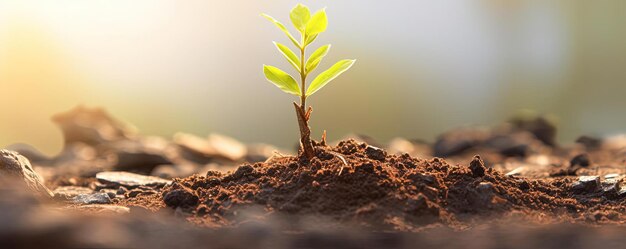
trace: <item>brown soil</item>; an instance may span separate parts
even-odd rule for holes
[[[61,121],[68,144],[59,156],[48,158],[25,148],[21,153],[31,160],[35,170],[47,179],[45,186],[54,190],[69,186],[76,191],[98,198],[95,203],[65,198],[70,191],[43,202],[0,183],[0,244],[9,248],[40,248],[45,245],[67,245],[71,248],[96,247],[131,248],[189,248],[211,246],[218,248],[413,248],[417,245],[429,248],[593,248],[624,244],[626,201],[626,136],[607,138],[580,137],[575,144],[561,145],[555,141],[556,128],[543,118],[515,119],[492,128],[468,127],[449,131],[439,136],[433,143],[398,138],[385,145],[361,136],[328,145],[314,141],[315,157],[311,160],[284,155],[267,146],[252,147],[221,136],[205,138],[184,134],[168,139],[141,136],[130,132],[103,112],[77,109]],[[125,171],[175,179],[155,184],[144,176],[128,179],[104,179],[97,174],[103,171]],[[96,129],[102,126],[115,128],[116,136],[100,136]],[[93,116],[94,124],[83,127],[74,117]]]
[[[341,141],[337,147],[315,146],[317,157],[307,163],[295,157],[277,157],[262,163],[241,165],[235,172],[228,174],[210,172],[205,176],[196,175],[178,180],[163,190],[163,199],[167,205],[194,214],[189,219],[199,224],[233,226],[248,220],[237,217],[240,211],[252,207],[260,207],[260,216],[285,215],[300,217],[315,217],[345,225],[349,224],[376,230],[417,231],[437,225],[443,225],[458,229],[469,227],[478,219],[500,216],[513,211],[527,213],[544,213],[555,218],[584,221],[591,214],[595,221],[620,220],[623,207],[621,203],[596,198],[592,195],[572,195],[569,187],[570,179],[533,180],[512,176],[506,176],[494,169],[486,167],[478,155],[465,165],[452,165],[439,158],[428,160],[411,157],[407,154],[389,155],[384,151],[353,140]],[[606,205],[598,208],[599,203]]]

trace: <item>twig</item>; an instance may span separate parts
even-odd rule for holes
[[[343,163],[343,164],[339,171],[338,176],[340,176],[343,170],[346,166],[348,166],[346,159],[340,154],[336,152],[332,152],[332,151],[329,153],[339,158]]]

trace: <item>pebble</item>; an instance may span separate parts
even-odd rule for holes
[[[75,196],[72,200],[74,203],[79,204],[108,204],[112,203],[112,201],[108,194],[104,193],[94,193],[92,194],[82,194]]]
[[[89,204],[87,205],[83,205],[75,207],[70,208],[75,209],[83,211],[87,211],[91,214],[95,213],[102,214],[126,214],[130,213],[130,208],[122,206],[114,205],[93,204]]]
[[[592,192],[597,190],[600,186],[600,180],[599,176],[580,176],[578,180],[572,184],[572,189],[577,192]]]
[[[56,197],[64,199],[70,199],[79,195],[84,194],[90,194],[94,192],[92,189],[86,187],[76,186],[62,186],[57,188],[52,192],[56,195],[54,196]]]
[[[574,157],[570,160],[570,167],[580,166],[583,167],[588,167],[591,163],[588,155],[584,153],[583,154],[579,154]]]
[[[54,196],[53,192],[48,189],[45,185],[42,177],[34,171],[28,159],[16,152],[7,150],[0,150],[0,180],[4,180],[13,182],[22,183],[24,187],[39,196],[50,198]]]
[[[189,134],[179,133],[174,136],[174,143],[186,150],[199,155],[210,158],[221,158],[233,161],[238,161],[244,158],[247,153],[247,147],[240,142],[232,138],[225,136],[216,134],[212,134],[206,139]]]
[[[384,161],[387,155],[385,151],[383,149],[369,145],[366,148],[365,152],[368,157],[372,159],[380,161]]]
[[[110,185],[116,188],[120,187],[131,188],[135,188],[141,186],[163,186],[171,183],[171,181],[157,177],[151,176],[141,175],[128,172],[118,171],[109,171],[107,172],[101,172],[96,174],[96,179],[102,183]]]

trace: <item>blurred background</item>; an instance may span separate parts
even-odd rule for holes
[[[62,134],[50,120],[51,116],[80,104],[105,107],[114,116],[133,124],[144,134],[170,136],[179,130],[203,136],[216,131],[247,142],[262,142],[292,148],[298,140],[297,123],[291,102],[297,99],[282,92],[263,79],[262,64],[276,65],[287,71],[291,69],[274,47],[273,40],[288,44],[287,38],[269,22],[259,16],[263,11],[290,26],[288,11],[300,1],[313,9],[328,7],[329,28],[313,45],[333,44],[332,49],[319,68],[323,70],[339,59],[354,58],[358,60],[353,68],[309,100],[314,109],[311,126],[317,139],[325,128],[331,141],[352,132],[369,135],[382,142],[396,136],[429,139],[448,129],[467,124],[496,124],[524,108],[552,114],[559,119],[559,140],[571,143],[579,134],[608,135],[626,131],[626,0],[595,1],[485,0],[464,1],[452,0],[428,1],[424,0],[260,1],[229,0],[180,1],[148,0],[124,1],[69,1],[1,0],[0,5],[0,147],[15,143],[28,143],[48,154],[58,153],[62,145]]]

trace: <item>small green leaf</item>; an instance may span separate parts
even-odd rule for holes
[[[296,54],[292,51],[286,46],[277,42],[274,42],[274,43],[280,52],[297,71],[300,72],[300,69],[299,60]]]
[[[300,32],[304,33],[304,32],[309,21],[311,17],[310,11],[308,7],[304,5],[300,4],[299,4],[293,8],[290,13],[290,18],[293,24]]]
[[[342,60],[333,65],[333,66],[316,77],[308,88],[306,92],[306,96],[310,96],[341,74],[346,71],[354,64],[355,60]]]
[[[307,25],[306,30],[306,34],[312,36],[323,32],[327,29],[327,25],[328,23],[326,14],[325,9],[322,9],[317,12],[312,16]]]
[[[330,44],[318,48],[315,52],[313,52],[309,58],[306,63],[305,71],[307,74],[315,69],[319,64],[323,58],[328,52],[331,46]]]
[[[313,35],[310,36],[308,35],[307,34],[304,45],[305,47],[312,43],[317,37],[319,35],[317,34]]]
[[[281,70],[273,66],[263,65],[263,69],[266,79],[272,83],[285,92],[288,93],[300,96],[301,92],[300,88],[295,80],[292,76]]]
[[[270,16],[265,14],[261,14],[261,16],[262,16],[270,21],[275,24],[278,28],[284,32],[295,46],[299,48],[301,47],[300,43],[293,37],[284,25]]]

